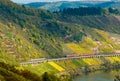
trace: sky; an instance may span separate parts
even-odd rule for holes
[[[31,3],[31,2],[55,2],[55,1],[84,1],[84,0],[12,0],[13,2],[16,2],[16,3]],[[110,1],[110,0],[96,0],[96,1]],[[90,1],[90,0],[87,1]],[[92,0],[93,1],[93,0]],[[95,1],[95,0],[94,0]]]

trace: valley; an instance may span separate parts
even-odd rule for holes
[[[94,0],[80,0],[78,1],[63,1],[51,2],[53,3],[49,2],[43,2],[45,1],[41,2],[35,2],[24,4],[25,6],[29,6],[33,8],[40,8],[52,11],[57,11],[62,10],[66,8],[72,8],[87,7],[95,7],[108,8],[112,7],[113,8],[120,8],[119,2],[120,4],[120,2],[116,0],[104,0],[106,1],[102,0],[98,0],[100,1]]]
[[[99,70],[107,70],[118,69],[120,64],[120,8],[97,8],[91,7],[83,8],[85,7],[76,8],[72,8],[64,9],[60,11],[52,12],[47,10],[41,9],[36,9],[19,4],[13,2],[8,0],[0,0],[0,56],[0,81],[2,76],[3,81],[44,81],[46,78],[51,81],[69,81],[71,75],[84,73],[87,72]]]

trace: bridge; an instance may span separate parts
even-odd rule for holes
[[[47,62],[55,61],[55,62],[69,60],[77,59],[90,58],[95,58],[108,57],[116,57],[120,56],[120,54],[97,54],[93,55],[84,56],[74,57],[65,57],[61,58],[49,59],[44,58],[34,59],[29,60],[31,61],[19,63],[23,66],[26,65],[33,64],[33,65],[42,63]]]

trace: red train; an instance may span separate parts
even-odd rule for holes
[[[70,55],[66,55],[66,57],[74,57],[85,56],[92,56],[96,54],[68,54]]]

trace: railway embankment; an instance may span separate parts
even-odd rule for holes
[[[48,72],[54,74],[58,76],[67,75],[68,77],[68,75],[72,77],[73,78],[82,74],[86,74],[90,72],[94,72],[100,70],[104,71],[108,71],[114,69],[119,69],[120,67],[120,54],[103,54],[99,55],[92,55],[88,56],[72,57],[68,57],[70,58],[66,57],[62,58],[48,59],[44,58],[40,59],[32,59],[28,62],[25,62],[21,63],[22,67],[24,67],[26,69],[30,70],[30,71],[39,75],[41,75],[45,72]]]

